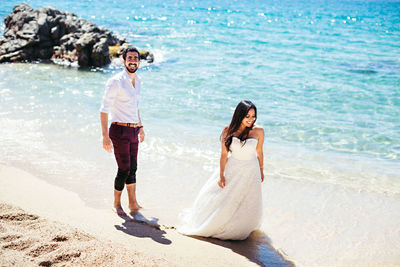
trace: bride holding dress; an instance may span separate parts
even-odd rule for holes
[[[261,183],[264,179],[263,168],[263,152],[264,132],[263,128],[254,125],[257,117],[257,109],[251,101],[243,100],[237,105],[230,124],[224,129],[221,135],[221,142],[220,173],[219,177],[211,177],[201,189],[191,208],[185,210],[179,214],[181,224],[177,230],[183,234],[217,238],[224,240],[242,240],[247,238],[253,230],[257,229],[261,221],[262,213],[262,204]]]

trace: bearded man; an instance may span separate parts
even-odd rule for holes
[[[140,53],[135,47],[129,47],[124,50],[122,55],[123,59],[124,69],[119,73],[110,78],[107,82],[100,110],[101,125],[103,140],[103,148],[108,152],[114,151],[115,158],[118,166],[118,169],[114,184],[114,201],[113,210],[119,215],[127,216],[121,205],[121,195],[125,185],[128,193],[129,207],[131,214],[142,208],[138,203],[136,197],[136,175],[137,165],[138,143],[144,141],[145,135],[140,117],[139,106],[139,99],[141,88],[141,80],[136,73],[140,63]],[[111,123],[108,129],[108,114],[111,114]]]

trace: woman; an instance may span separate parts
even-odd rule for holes
[[[230,124],[223,131],[221,135],[222,150],[220,160],[220,177],[211,177],[202,188],[191,209],[183,211],[180,215],[181,225],[177,230],[181,233],[187,235],[194,235],[221,239],[242,240],[247,238],[253,230],[259,226],[262,215],[261,183],[264,179],[263,168],[263,152],[264,132],[263,128],[254,125],[257,117],[257,109],[251,101],[243,100],[237,105]]]

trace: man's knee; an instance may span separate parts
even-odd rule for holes
[[[122,191],[127,180],[129,175],[129,168],[128,170],[124,170],[118,169],[118,172],[116,177],[115,180],[114,186],[115,190]]]
[[[136,176],[135,174],[133,175],[130,174],[127,179],[126,182],[127,186],[128,184],[132,184],[136,183]]]

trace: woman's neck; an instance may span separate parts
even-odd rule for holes
[[[246,126],[242,125],[240,125],[240,126],[237,130],[236,132],[239,134],[241,134],[246,128]]]

